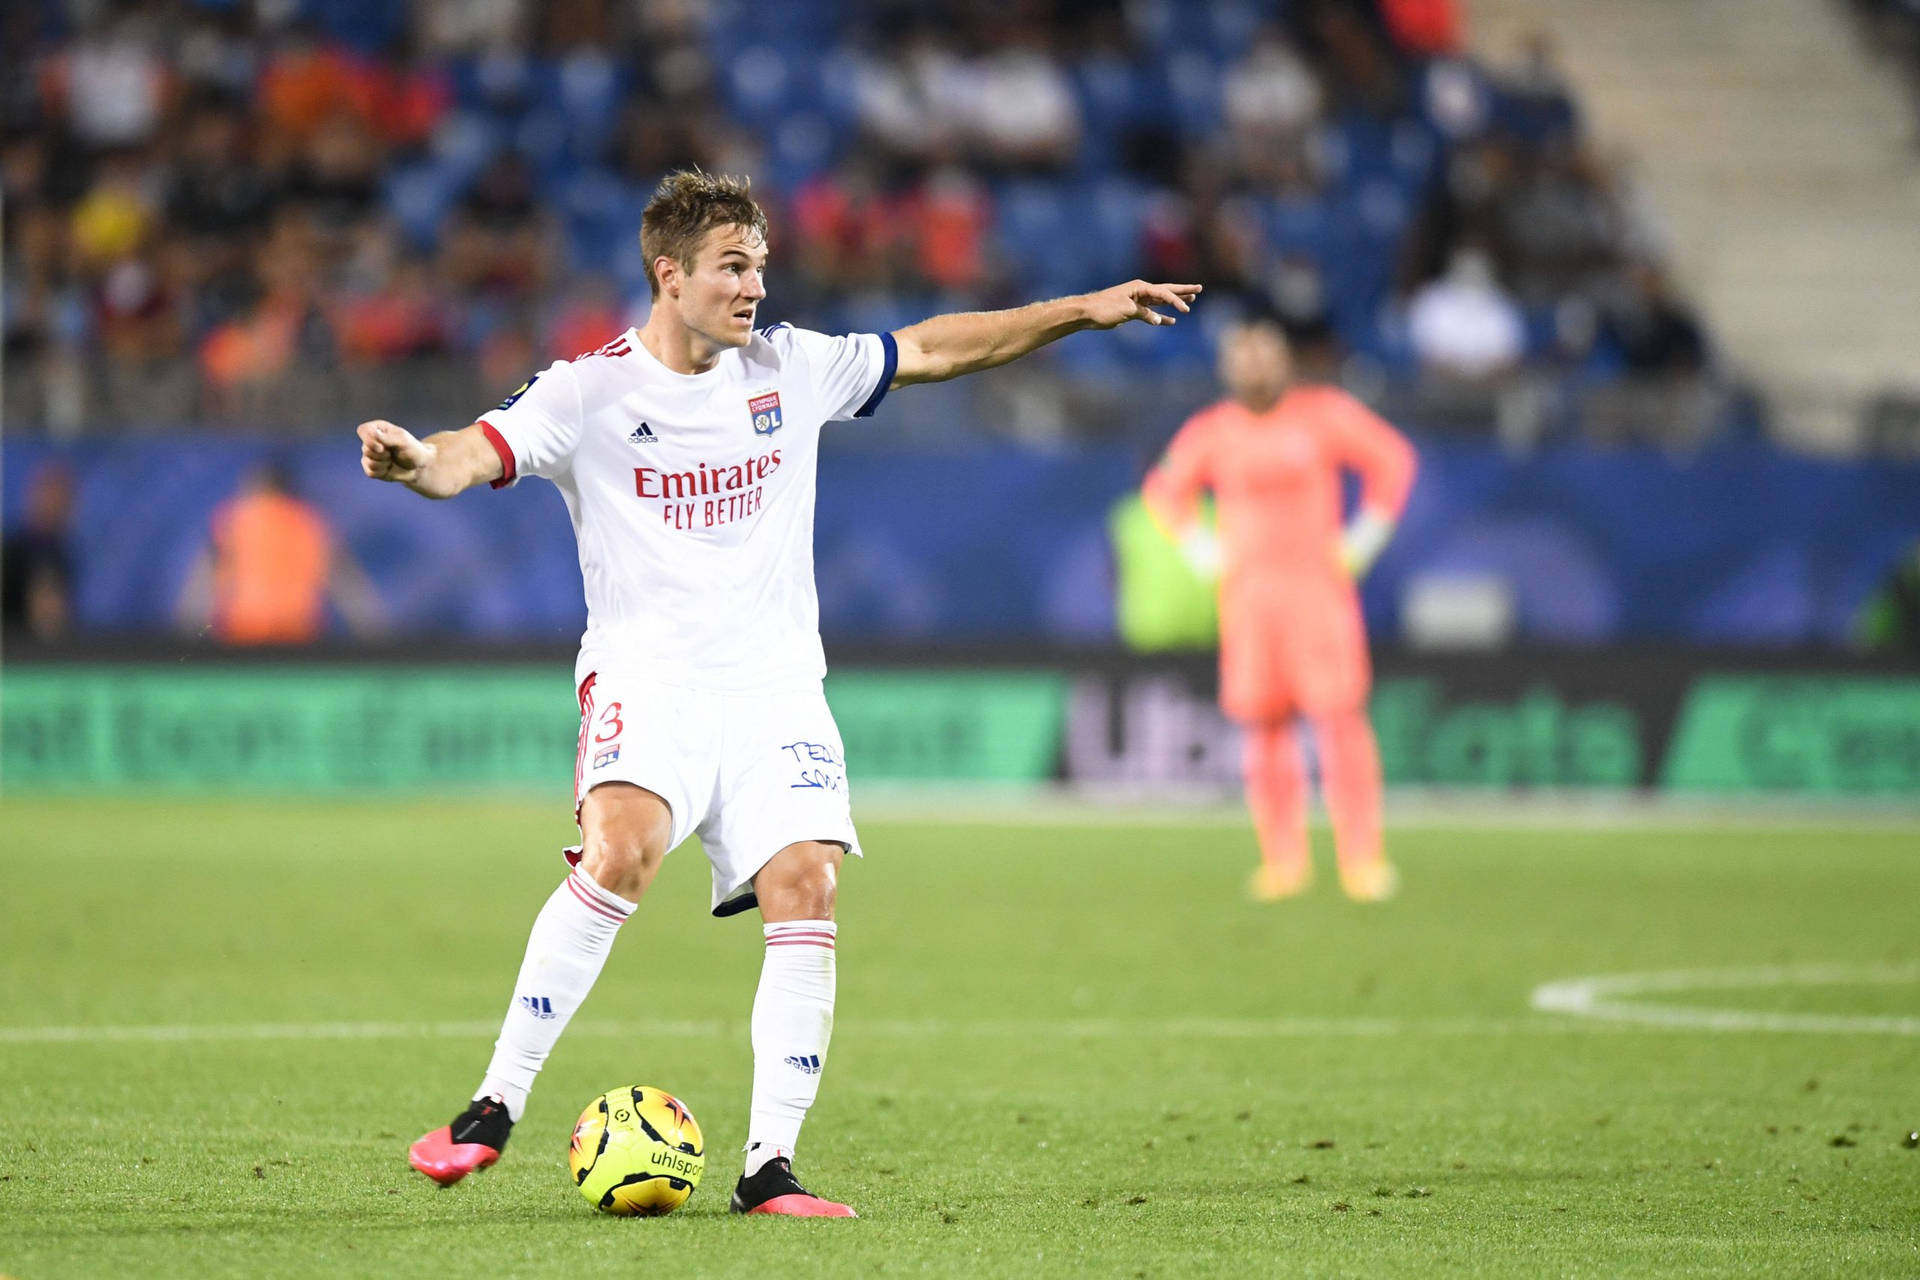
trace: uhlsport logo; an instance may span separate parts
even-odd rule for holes
[[[533,1016],[543,1019],[552,1019],[555,1015],[548,997],[527,995],[520,997],[520,1002]]]
[[[770,435],[782,426],[782,412],[779,393],[775,390],[750,396],[748,406],[755,434]]]
[[[817,1054],[787,1056],[784,1060],[785,1064],[810,1075],[819,1074],[821,1067],[821,1060]]]

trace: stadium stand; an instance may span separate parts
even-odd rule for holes
[[[1159,436],[1172,413],[1114,415],[1111,405],[1191,402],[1211,363],[1210,335],[1241,314],[1277,315],[1321,372],[1340,377],[1403,419],[1530,442],[1578,434],[1695,443],[1753,425],[1702,320],[1679,295],[1631,188],[1592,148],[1552,45],[1538,40],[1508,66],[1464,54],[1456,6],[1443,0],[1239,0],[1039,3],[599,2],[305,0],[277,6],[154,0],[8,6],[5,109],[7,424],[58,433],[190,424],[312,429],[367,415],[454,422],[546,360],[590,347],[646,307],[636,217],[658,175],[681,163],[751,173],[776,208],[775,314],[828,329],[896,326],[936,310],[1078,290],[1136,273],[1199,278],[1211,291],[1202,324],[1116,343],[1069,341],[1047,359],[1051,412],[945,414],[935,432]]]

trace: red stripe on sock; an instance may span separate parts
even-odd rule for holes
[[[580,902],[592,910],[610,919],[623,923],[627,916],[614,910],[595,897],[577,881],[577,877],[570,875],[565,882],[569,888]]]
[[[788,941],[778,940],[771,940],[767,943],[768,947],[780,946],[789,947],[802,946],[815,948],[827,951],[835,950],[834,944],[830,942],[807,941],[797,940]]]
[[[830,944],[835,941],[836,935],[827,933],[815,932],[796,932],[767,935],[766,940],[770,943],[777,941],[794,940],[822,941]]]

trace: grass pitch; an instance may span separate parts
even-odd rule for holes
[[[675,854],[550,1065],[502,1164],[444,1192],[406,1168],[406,1142],[452,1115],[478,1078],[534,912],[563,871],[555,853],[571,829],[553,807],[454,801],[342,805],[11,800],[0,811],[0,1275],[56,1276],[715,1275],[1915,1275],[1920,1267],[1920,1079],[1920,829],[1396,829],[1391,838],[1407,884],[1395,903],[1358,908],[1323,882],[1305,901],[1257,907],[1242,896],[1254,843],[1241,827],[1200,825],[864,823],[870,858],[843,874],[839,1028],[799,1162],[809,1184],[862,1210],[852,1224],[728,1218],[751,1070],[745,1025],[759,962],[757,923],[708,919],[706,863],[691,849]],[[708,1135],[708,1177],[685,1211],[663,1220],[619,1221],[594,1214],[569,1185],[564,1152],[574,1114],[597,1092],[631,1082],[667,1087],[690,1104]],[[1532,1010],[1530,993],[1551,981],[1665,970],[1704,971],[1671,990],[1607,998],[1696,1010],[1660,1027]],[[1744,1030],[1731,1011],[1792,1029]]]

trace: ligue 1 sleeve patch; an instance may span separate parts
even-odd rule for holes
[[[749,396],[748,405],[754,432],[760,435],[770,435],[782,427],[782,413],[779,392],[775,390]]]
[[[497,408],[496,412],[503,411],[511,407],[522,398],[537,380],[540,375],[536,374],[505,398]]]

